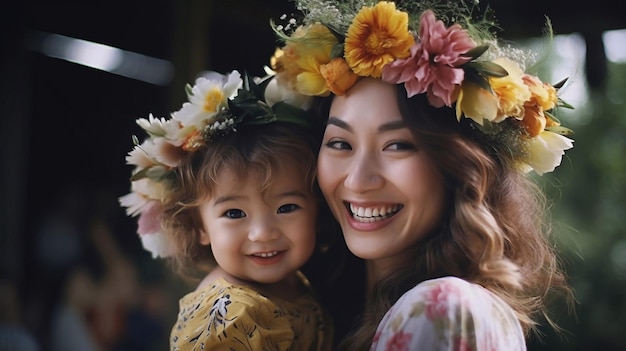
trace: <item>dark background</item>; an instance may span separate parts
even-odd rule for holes
[[[42,349],[53,349],[48,339],[56,306],[69,297],[66,289],[78,266],[89,272],[88,297],[115,300],[105,311],[89,311],[89,326],[102,326],[99,317],[110,311],[113,326],[97,334],[101,350],[164,350],[179,296],[187,288],[141,248],[133,219],[127,218],[116,199],[128,192],[130,170],[123,159],[132,146],[131,135],[141,133],[134,120],[152,113],[160,118],[177,109],[184,98],[183,84],[192,83],[197,73],[208,69],[222,72],[257,67],[253,74],[259,75],[273,53],[276,42],[268,20],[295,11],[291,1],[228,0],[79,1],[41,0],[0,4],[1,61],[0,74],[0,258],[2,319],[23,327],[37,339]],[[626,350],[626,261],[626,247],[623,230],[624,190],[624,106],[625,64],[607,63],[601,35],[607,30],[626,29],[626,18],[607,0],[588,2],[521,0],[494,0],[487,3],[495,10],[505,39],[516,40],[541,36],[546,15],[551,19],[556,34],[580,33],[587,47],[583,73],[591,98],[583,112],[588,117],[578,124],[575,147],[568,165],[544,182],[554,184],[558,175],[559,187],[554,193],[556,218],[571,224],[557,230],[574,286],[579,293],[578,319],[564,318],[564,341],[547,330],[544,343],[534,342],[528,347],[533,350]],[[49,57],[26,45],[34,33],[58,33],[170,61],[174,74],[164,85],[152,84]],[[108,245],[96,237],[104,231],[111,240]],[[585,251],[587,242],[594,250]],[[113,291],[108,296],[98,291]]]

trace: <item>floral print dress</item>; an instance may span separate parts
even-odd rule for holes
[[[302,351],[326,351],[331,349],[332,341],[332,323],[328,316],[312,294],[305,294],[293,301],[265,297],[249,287],[231,284],[223,279],[218,279],[210,286],[190,293],[181,298],[178,318],[170,333],[170,351],[213,350],[248,351],[252,350],[283,351],[287,350]]]
[[[498,297],[481,286],[455,277],[445,277],[422,282],[404,294],[385,315],[379,325],[370,351],[383,351],[423,350],[432,351],[493,351],[508,350],[513,351],[526,350],[524,335],[521,326],[512,309]]]

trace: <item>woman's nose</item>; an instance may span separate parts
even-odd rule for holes
[[[280,232],[279,228],[275,224],[275,222],[271,216],[263,216],[256,219],[252,224],[249,231],[249,240],[254,241],[269,241],[277,239],[280,237]]]
[[[367,153],[363,153],[354,156],[349,166],[346,170],[346,176],[344,182],[344,186],[355,193],[359,193],[379,189],[384,185],[384,179],[380,171],[380,165],[375,156]]]

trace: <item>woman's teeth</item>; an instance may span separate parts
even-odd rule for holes
[[[354,219],[363,222],[370,222],[379,221],[390,217],[397,213],[403,206],[399,204],[377,207],[360,207],[350,204],[349,207]]]

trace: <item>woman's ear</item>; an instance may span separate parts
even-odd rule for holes
[[[203,229],[201,229],[200,232],[200,236],[199,240],[200,244],[206,246],[210,245],[210,237],[207,231]]]

